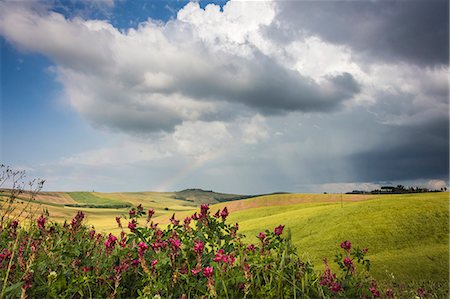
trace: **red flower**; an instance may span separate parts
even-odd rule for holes
[[[226,256],[224,251],[223,249],[219,249],[216,254],[215,258],[214,259],[215,262],[221,262],[224,255]]]
[[[247,246],[247,250],[250,251],[254,252],[255,250],[255,245],[254,244],[250,244]]]
[[[72,220],[71,223],[72,229],[77,229],[81,224],[81,223],[85,216],[83,212],[82,211],[78,211],[76,215]]]
[[[191,217],[186,217],[184,220],[184,226],[187,228],[189,225],[192,219]]]
[[[144,252],[149,248],[148,244],[147,244],[144,242],[139,242],[138,245],[140,251]]]
[[[197,266],[195,269],[194,267],[191,271],[193,275],[197,275],[201,270],[201,268],[200,270]]]
[[[331,285],[330,289],[333,293],[337,293],[341,291],[342,290],[342,286],[337,282],[333,282]]]
[[[258,238],[263,242],[266,237],[265,233],[261,232],[258,234]]]
[[[115,218],[115,219],[118,225],[118,227],[122,228],[121,219],[121,218],[122,217],[118,216],[116,217]]]
[[[132,218],[136,216],[136,212],[135,208],[132,208],[129,212],[129,216]]]
[[[152,268],[156,268],[155,267],[158,263],[158,259],[157,261],[156,259],[152,261],[151,266]]]
[[[139,204],[137,207],[137,209],[139,212],[143,212],[143,209],[142,204]]]
[[[208,278],[211,277],[212,277],[214,270],[212,267],[205,267],[203,270],[203,272],[204,276]]]
[[[108,251],[112,250],[115,246],[117,239],[117,237],[116,237],[110,233],[107,239],[108,240],[105,240],[104,244],[106,248]]]
[[[350,251],[351,247],[351,243],[347,240],[346,240],[340,244],[340,247],[347,251]]]
[[[227,217],[229,214],[226,206],[222,211],[220,215],[221,216],[223,221],[225,221]]]
[[[209,207],[207,204],[202,204],[201,207],[201,213],[200,217],[206,217],[207,213],[208,213]]]
[[[204,247],[204,243],[202,241],[198,240],[197,239],[194,243],[194,252],[197,254],[201,255],[203,251]]]
[[[155,213],[155,210],[153,209],[149,209],[148,212],[148,216],[147,221],[151,221],[150,220]]]
[[[137,221],[133,219],[133,220],[128,223],[128,228],[132,231],[130,232],[135,232],[136,230],[137,225]]]
[[[284,225],[281,225],[277,226],[274,230],[275,235],[280,236],[282,233],[285,226]]]
[[[171,237],[169,240],[172,250],[176,252],[180,247],[181,243],[181,242],[178,238],[174,237]]]
[[[45,229],[45,224],[47,220],[42,214],[37,220],[37,223],[38,229],[43,230]]]
[[[175,218],[175,212],[170,219],[170,221],[173,225],[178,226],[180,221],[176,219]]]
[[[14,220],[10,223],[9,227],[13,229],[13,230],[17,229],[19,222],[18,220]]]
[[[343,262],[344,264],[347,268],[349,270],[353,272],[354,271],[354,267],[353,263],[350,258],[346,257]]]
[[[221,209],[217,210],[217,212],[213,215],[215,218],[219,218],[220,216],[220,210]]]

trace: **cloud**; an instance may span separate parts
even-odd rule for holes
[[[391,62],[402,61],[422,65],[448,65],[449,59],[449,20],[448,16],[449,6],[448,1],[374,1],[346,2],[277,1],[277,23],[273,23],[266,29],[267,34],[279,42],[289,42],[294,38],[298,40],[300,36],[311,35],[317,35],[326,41],[350,46],[367,59],[380,59]]]
[[[231,117],[220,112],[228,109],[234,117],[250,111],[264,115],[276,115],[294,111],[317,112],[329,112],[337,110],[361,90],[359,84],[352,74],[343,69],[314,78],[303,75],[301,70],[288,67],[273,53],[280,51],[279,47],[264,39],[260,29],[271,23],[275,14],[274,5],[270,3],[229,2],[222,8],[212,4],[203,9],[197,3],[191,2],[179,11],[176,19],[163,23],[150,20],[133,29],[121,31],[105,21],[84,19],[77,17],[69,19],[56,12],[21,9],[7,3],[1,3],[2,12],[0,16],[1,34],[9,41],[21,49],[43,54],[55,62],[54,72],[63,86],[67,97],[74,109],[96,126],[138,134],[161,131],[169,132],[184,122],[222,120]]]

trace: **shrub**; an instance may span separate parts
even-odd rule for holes
[[[156,296],[171,298],[188,298],[207,297],[236,298],[345,297],[375,297],[380,294],[376,284],[368,275],[369,263],[364,257],[365,250],[353,249],[347,240],[340,245],[345,253],[335,256],[340,269],[336,274],[327,265],[323,274],[315,271],[312,264],[299,258],[290,241],[290,232],[281,225],[270,231],[260,232],[258,244],[244,244],[237,223],[232,225],[226,223],[228,212],[226,208],[212,215],[207,205],[202,205],[200,211],[181,221],[172,216],[169,225],[163,229],[151,220],[155,210],[144,211],[141,205],[130,210],[128,219],[115,218],[122,231],[119,236],[99,233],[83,224],[84,214],[80,212],[68,223],[61,224],[50,222],[43,214],[29,226],[23,228],[17,220],[12,220],[0,229],[0,274],[2,291],[0,297],[67,297],[152,298]],[[122,224],[126,220],[130,233],[125,233]]]

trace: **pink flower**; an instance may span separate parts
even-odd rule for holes
[[[173,251],[177,251],[180,248],[181,242],[178,238],[171,237],[169,240],[171,247]]]
[[[170,219],[170,221],[173,225],[178,226],[180,221],[176,219],[175,218],[175,212]]]
[[[151,221],[150,220],[155,213],[155,210],[153,209],[149,209],[148,212],[148,216],[147,221]]]
[[[152,268],[156,268],[155,267],[158,263],[158,259],[157,261],[156,259],[152,261],[151,266]]]
[[[222,211],[220,215],[221,216],[223,221],[225,221],[227,217],[229,214],[226,206]]]
[[[214,270],[212,267],[205,267],[203,270],[203,272],[204,276],[208,278],[211,277],[212,277]]]
[[[93,228],[89,233],[89,235],[90,239],[94,239],[96,232]]]
[[[111,251],[115,246],[117,239],[117,237],[116,237],[110,233],[107,239],[108,240],[105,240],[104,244],[107,250],[107,251]]]
[[[138,245],[140,251],[144,252],[149,248],[148,244],[147,244],[144,242],[139,242]]]
[[[216,254],[216,255],[214,259],[215,262],[220,262],[222,261],[222,257],[226,254],[225,253],[223,249],[219,249]]]
[[[250,244],[247,246],[247,250],[250,251],[254,252],[255,250],[255,245],[254,244]]]
[[[386,297],[390,299],[393,298],[394,298],[394,293],[392,289],[390,288],[388,289],[387,289],[385,293]]]
[[[122,228],[121,219],[121,218],[122,217],[118,216],[116,217],[115,218],[115,219],[118,225],[118,227]]]
[[[199,219],[199,215],[198,217],[197,212],[196,212],[192,215],[192,219],[197,220]]]
[[[215,218],[219,218],[220,216],[220,210],[221,209],[217,210],[217,212],[213,215]]]
[[[10,223],[9,227],[13,229],[13,230],[17,229],[19,222],[18,220],[14,220]]]
[[[208,213],[209,207],[207,204],[202,204],[201,207],[201,213],[200,217],[206,217],[207,213]]]
[[[132,208],[129,212],[129,216],[132,218],[136,216],[136,212],[135,208]]]
[[[137,207],[137,209],[139,212],[143,212],[143,209],[142,204],[139,204]]]
[[[140,261],[136,259],[137,260],[134,260],[130,263],[134,266],[138,266],[140,263]]]
[[[187,227],[188,227],[192,219],[191,217],[186,217],[184,220],[184,226]]]
[[[201,255],[203,251],[204,247],[204,243],[202,241],[198,240],[197,239],[194,243],[194,252],[197,254]]]
[[[351,247],[351,243],[347,240],[343,242],[340,245],[340,247],[347,251],[350,251]]]
[[[91,270],[91,267],[87,266],[85,266],[82,268],[83,272],[87,273],[88,272]]]
[[[43,230],[45,229],[45,225],[47,220],[47,218],[42,215],[37,219],[37,223],[38,229]]]
[[[72,229],[77,229],[81,224],[81,223],[85,216],[83,212],[82,211],[78,211],[76,215],[72,220],[71,223]]]
[[[202,270],[197,267],[191,270],[191,271],[193,275],[196,275]]]
[[[265,233],[261,232],[258,234],[258,238],[263,242],[266,237]]]
[[[132,231],[130,232],[135,232],[136,230],[137,225],[137,221],[133,219],[133,220],[128,223],[128,228]]]
[[[380,298],[381,296],[380,291],[377,290],[377,285],[375,280],[372,280],[371,284],[371,288],[370,286],[369,290],[374,298]]]
[[[275,235],[280,236],[282,233],[285,226],[284,225],[281,225],[277,226],[274,230]]]
[[[346,257],[346,259],[345,257],[343,261],[344,265],[348,268],[347,269],[353,272],[354,271],[354,267],[353,263],[350,258]]]
[[[337,282],[333,282],[330,287],[330,289],[333,293],[337,293],[341,291],[342,290],[342,286]]]
[[[417,291],[417,295],[419,298],[423,298],[426,296],[426,292],[425,289],[421,288],[418,288]]]

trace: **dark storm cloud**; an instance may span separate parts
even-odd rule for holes
[[[407,180],[434,178],[448,180],[449,176],[449,126],[448,119],[444,117],[433,121],[423,126],[386,126],[384,134],[380,134],[377,138],[383,137],[374,148],[354,154],[348,157],[348,161],[351,163],[354,176],[364,181]],[[375,137],[373,136],[366,136],[369,138]]]
[[[338,1],[334,2],[316,1],[281,1],[277,2],[279,9],[277,18],[278,22],[274,22],[272,26],[267,29],[270,36],[281,41],[286,41],[304,34],[311,35],[318,35],[325,40],[335,43],[348,45],[363,54],[380,58],[386,60],[394,61],[399,59],[406,62],[424,65],[448,64],[449,60],[449,1],[376,1],[372,2],[364,1]]]

